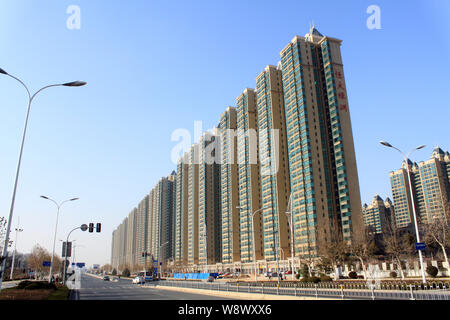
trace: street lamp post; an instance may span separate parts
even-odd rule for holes
[[[161,251],[162,247],[168,244],[169,243],[168,241],[164,243],[159,246],[159,250],[158,255],[159,255],[158,259],[158,263],[161,263],[162,263],[161,259]],[[162,264],[161,265],[161,267],[159,273],[159,279],[161,279],[162,265]]]
[[[61,206],[65,203],[71,201],[75,201],[79,199],[80,198],[75,198],[69,199],[64,201],[59,204],[57,202],[50,198],[46,196],[41,195],[41,198],[48,200],[54,203],[57,207],[57,212],[55,229],[54,236],[53,246],[51,262],[49,276],[49,282],[51,281],[53,269],[54,255],[55,251],[55,247],[57,231],[59,215]]]
[[[14,243],[14,247],[12,263],[11,267],[10,280],[13,280],[13,276],[15,261],[16,250],[17,244],[18,233],[23,231],[24,230],[19,228],[20,222],[19,218],[18,220],[18,224],[16,229],[15,227],[16,235]]]
[[[286,216],[287,214],[290,229],[291,239],[291,277],[293,281],[294,279],[294,233],[293,226],[294,228],[293,221],[292,202],[292,194],[291,192],[288,205],[289,211],[286,211]]]
[[[84,245],[76,244],[74,245],[73,246],[73,264],[74,262],[76,266],[75,248],[78,247],[85,247]],[[77,240],[74,240],[71,242],[75,241]]]
[[[256,244],[255,240],[254,223],[254,217],[256,213],[260,212],[265,209],[267,208],[265,207],[263,208],[261,208],[253,212],[251,216],[252,225],[252,229],[253,247],[253,253],[254,259],[253,257],[254,262],[255,276],[255,282],[257,282],[257,270],[256,251]],[[235,208],[238,209],[243,209],[243,208],[239,206]]]
[[[48,88],[53,87],[60,86],[75,87],[84,86],[87,82],[77,81],[60,84],[49,85],[44,87],[40,89],[32,95],[31,94],[27,86],[18,78],[8,73],[4,70],[0,68],[0,74],[8,76],[14,79],[24,86],[27,92],[28,96],[28,105],[26,118],[23,133],[18,162],[17,166],[13,191],[9,214],[7,229],[5,237],[3,251],[0,259],[1,263],[0,272],[0,291],[2,287],[3,274],[5,269],[6,264],[7,250],[9,239],[11,224],[13,216],[16,194],[21,163],[26,135],[30,111],[32,102],[38,93]]]
[[[411,153],[417,150],[423,149],[426,145],[422,145],[413,149],[405,156],[405,155],[402,151],[385,141],[380,141],[380,144],[387,147],[392,148],[396,150],[401,153],[404,158],[405,163],[407,171],[409,186],[409,190],[412,204],[414,224],[415,226],[415,230],[417,241],[417,243],[420,243],[420,237],[419,233],[416,213],[414,197],[412,186],[412,184],[409,167],[408,163],[409,157]],[[422,250],[418,249],[419,255],[419,259],[421,268],[422,278],[423,283],[427,283],[426,282],[425,272],[423,262]]]
[[[280,281],[279,270],[279,266],[278,249],[278,241],[277,243],[278,230],[274,232],[274,245],[276,261],[277,271],[277,280],[279,286]]]
[[[66,242],[65,250],[63,270],[63,285],[65,285],[66,281],[66,276],[67,262],[68,244],[69,238],[71,233],[76,230],[79,229],[83,230],[81,231],[86,231],[88,228],[89,227],[85,224],[84,224],[79,227],[77,227],[70,231],[67,237]]]
[[[207,238],[207,229],[206,231],[207,226],[205,222],[204,224],[204,228],[203,231],[204,231],[202,236],[203,236],[204,243],[205,257],[205,273],[208,273],[208,255]]]

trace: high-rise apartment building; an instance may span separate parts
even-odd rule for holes
[[[187,251],[188,227],[188,178],[189,176],[188,153],[185,153],[179,160],[177,164],[176,187],[175,210],[175,261],[178,266],[183,266],[187,265],[188,257]]]
[[[128,234],[127,236],[128,228],[128,217],[126,217],[119,228],[119,243],[120,241],[119,249],[119,255],[118,260],[119,264],[118,267],[120,268],[126,265],[127,265],[126,256],[127,258],[127,244]]]
[[[351,123],[340,47],[341,40],[321,35],[314,26],[305,37],[296,36],[281,52],[281,65],[284,96],[290,181],[290,187],[292,195],[292,208],[294,220],[295,255],[314,257],[320,252],[321,243],[342,239],[350,243],[352,236],[359,236],[363,228],[362,210]]]
[[[237,139],[236,135],[237,123],[237,118],[236,109],[232,107],[228,107],[224,113],[220,116],[219,132],[220,130],[221,174],[220,178],[221,184],[221,209],[222,231],[222,263],[227,264],[240,261],[240,213],[238,208],[239,204],[239,192],[237,160]]]
[[[442,148],[436,147],[433,151],[431,158],[418,164],[408,160],[408,163],[403,162],[401,169],[390,173],[390,179],[395,211],[395,219],[397,226],[402,228],[414,225],[413,210],[410,187],[410,180],[417,218],[421,223],[429,223],[432,219],[445,217],[445,210],[450,210],[448,203],[450,199],[450,181],[449,176],[450,160],[450,156],[448,152],[443,152]],[[408,180],[408,170],[410,175]]]
[[[197,265],[199,261],[199,209],[198,211],[199,202],[199,144],[194,144],[191,148],[189,153],[188,170],[188,235],[187,243],[188,259],[188,265]]]
[[[261,202],[258,147],[258,123],[257,118],[256,95],[255,90],[247,88],[236,100],[237,108],[237,152],[238,174],[239,198],[240,228],[240,261],[243,263],[254,261],[254,255],[258,261],[262,257],[261,218],[260,212]]]
[[[348,101],[340,47],[341,40],[321,35],[314,26],[305,37],[296,36],[280,53],[281,59],[277,66],[267,66],[256,78],[256,89],[246,89],[236,100],[237,108],[229,107],[222,113],[215,133],[207,133],[183,155],[177,165],[177,172],[169,180],[172,185],[159,182],[149,194],[147,208],[144,203],[139,204],[136,216],[130,214],[125,230],[129,239],[136,225],[138,238],[134,252],[139,253],[143,245],[156,257],[160,257],[160,247],[167,242],[162,259],[174,257],[177,266],[200,266],[220,262],[228,268],[233,264],[238,268],[247,269],[246,263],[266,259],[268,268],[273,267],[273,260],[289,258],[293,247],[295,257],[312,258],[319,256],[322,244],[342,240],[350,243],[353,238],[363,234],[364,225]],[[417,193],[423,208],[427,205],[426,198],[431,190],[436,190],[437,184],[428,186],[421,183]],[[120,264],[119,251],[115,247],[123,233],[120,226],[114,234],[114,262]],[[220,157],[216,157],[217,163],[202,162],[213,144]],[[440,176],[450,175],[450,168],[440,162]],[[147,231],[143,233],[141,226],[147,210]],[[287,214],[288,209],[293,215],[292,235]],[[126,241],[126,257],[132,249]],[[423,179],[432,171],[423,169]],[[443,160],[449,155],[438,152]],[[417,181],[422,179],[419,174],[413,177]],[[439,204],[428,201],[436,209]],[[369,222],[378,228],[376,220]],[[141,263],[138,255],[133,258]]]
[[[372,201],[369,205],[365,204],[363,206],[362,211],[364,223],[364,226],[370,228],[368,232],[372,232],[376,234],[383,234],[386,230],[388,226],[386,225],[392,223],[393,212],[393,208],[391,200],[387,197],[385,201],[377,194],[372,200]]]
[[[125,262],[127,266],[134,267],[136,264],[136,254],[135,256],[136,250],[136,218],[137,214],[136,213],[137,209],[135,208],[129,213],[128,220],[127,229],[126,252],[127,253]]]
[[[161,224],[160,247],[161,245],[160,260],[161,262],[166,263],[168,259],[173,258],[173,243],[174,239],[173,236],[174,214],[174,186],[176,177],[176,173],[172,172],[169,176],[161,179],[160,182],[162,191],[161,200],[161,221],[160,226]]]
[[[136,215],[136,247],[135,254],[136,264],[144,266],[146,261],[142,254],[147,251],[148,218],[149,214],[148,210],[149,196],[147,195],[139,204],[137,208]]]
[[[221,230],[220,199],[220,166],[218,157],[219,155],[217,142],[219,141],[217,133],[205,132],[200,139],[199,144],[199,162],[198,203],[199,219],[198,217],[199,263],[200,266],[215,264],[221,262]]]
[[[282,79],[282,73],[279,68],[269,65],[258,76],[256,81],[257,103],[257,112],[259,136],[259,151],[262,207],[264,251],[265,260],[272,261],[283,254],[288,258],[291,254],[290,245],[290,229],[286,214],[290,193],[290,181],[287,151],[286,123]]]

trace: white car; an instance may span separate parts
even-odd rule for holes
[[[135,277],[132,281],[133,284],[139,284],[143,282],[144,282],[142,278],[140,277]]]

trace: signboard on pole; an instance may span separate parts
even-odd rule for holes
[[[425,250],[426,248],[426,247],[425,243],[416,243],[415,245],[415,249],[418,250]]]
[[[51,261],[43,261],[43,265],[42,263],[43,267],[50,267],[51,265]]]
[[[76,266],[80,268],[81,268],[85,267],[85,263],[76,263]]]
[[[66,245],[67,247],[67,257],[71,257],[71,255],[72,243],[70,242],[63,242],[62,251],[62,257],[66,257]]]

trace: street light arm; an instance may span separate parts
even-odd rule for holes
[[[41,198],[48,200],[52,202],[56,205],[58,209],[60,208],[60,204],[59,204],[54,200],[48,197],[41,196]]]
[[[49,85],[42,88],[37,91],[32,95],[30,99],[30,104],[33,101],[37,94],[38,94],[42,91],[48,88],[52,87],[63,86],[63,84],[52,84],[54,85]]]
[[[264,209],[266,208],[261,208],[257,210],[251,215],[253,216],[257,213],[263,210]]]
[[[32,101],[31,94],[28,88],[23,81],[16,77],[8,73],[4,73],[8,76],[14,79],[20,83],[26,90],[28,95],[29,101],[30,103],[31,99]]]
[[[409,156],[411,152],[406,155],[399,149],[393,146],[392,147],[392,148],[398,151],[403,157],[406,162],[407,162],[407,161],[409,158]]]

